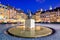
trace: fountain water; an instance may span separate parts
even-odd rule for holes
[[[19,25],[15,27],[9,29],[7,32],[11,35],[11,34],[18,37],[29,37],[27,38],[36,37],[40,37],[50,35],[52,32],[53,31],[49,28],[41,26],[36,26],[35,24],[35,20],[33,19],[32,18],[31,12],[29,12],[29,19],[25,20],[25,25],[23,22],[24,26],[21,26]],[[13,31],[13,29],[14,29],[14,30]]]
[[[35,20],[31,18],[32,16],[31,11],[29,14],[29,20],[28,18],[25,22],[25,27],[32,30],[34,28],[35,30]]]

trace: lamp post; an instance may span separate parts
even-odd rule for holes
[[[52,10],[52,6],[51,5],[49,9]]]

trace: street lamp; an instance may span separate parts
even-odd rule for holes
[[[41,9],[41,13],[43,10],[44,9]]]
[[[50,6],[49,10],[52,10],[52,6]]]

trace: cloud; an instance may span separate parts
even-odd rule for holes
[[[42,3],[46,1],[44,0],[36,0],[36,2]]]

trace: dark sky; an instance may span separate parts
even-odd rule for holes
[[[43,10],[47,9],[45,10],[49,9],[50,5],[51,6],[53,7],[51,8],[60,7],[60,0],[0,0],[1,3],[7,5],[8,4],[16,8],[19,8],[25,11],[26,13],[28,8],[30,10],[33,12],[36,12],[34,11],[38,10],[42,8]]]

